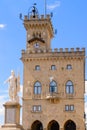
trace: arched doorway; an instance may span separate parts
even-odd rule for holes
[[[64,130],[76,130],[76,125],[72,120],[68,120],[65,124],[64,126]]]
[[[43,130],[43,126],[41,122],[37,120],[37,121],[34,122],[31,127],[31,130]]]
[[[48,128],[47,130],[59,130],[59,125],[57,121],[53,120],[50,122],[49,121]]]

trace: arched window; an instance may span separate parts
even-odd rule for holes
[[[41,83],[37,81],[36,83],[35,81],[34,88],[34,94],[41,94]]]
[[[69,63],[66,67],[67,70],[72,70],[72,65],[70,64]]]
[[[51,65],[51,70],[56,70],[56,66],[55,65]]]
[[[40,66],[38,65],[36,65],[35,68],[36,71],[39,71],[40,70]]]
[[[66,84],[66,93],[69,94],[73,94],[74,92],[74,87],[72,81],[68,81]]]
[[[57,83],[55,81],[51,81],[50,84],[50,92],[57,92]]]

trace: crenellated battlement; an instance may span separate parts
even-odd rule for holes
[[[72,53],[79,52],[85,52],[85,48],[69,48],[71,49],[67,48],[63,49],[65,48],[58,48],[60,49],[56,48],[54,49],[45,50],[47,49],[40,50],[42,49],[32,50],[22,50],[22,54],[27,53],[31,53],[29,54],[36,53],[69,53],[72,52],[70,53],[74,52]]]
[[[46,60],[51,59],[51,60],[54,59],[64,59],[62,60],[67,59],[71,59],[69,60],[74,59],[84,59],[85,55],[85,48],[80,48],[82,49],[78,48],[74,49],[76,48],[70,48],[72,49],[67,48],[63,49],[64,48],[58,48],[60,49],[55,48],[53,51],[52,49],[46,50],[47,49],[39,50],[41,49],[33,50],[22,50],[22,55],[21,60],[24,61],[28,60],[29,59],[38,59],[36,58],[43,59],[48,59]]]
[[[31,14],[30,16],[26,15],[24,17],[24,21],[28,20],[26,21],[31,20],[50,20],[51,18],[51,17],[48,13],[46,16],[42,15],[38,16],[40,15],[36,15],[34,18]]]

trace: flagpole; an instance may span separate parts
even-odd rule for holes
[[[45,18],[46,16],[46,8],[47,4],[46,6],[46,0],[45,1]]]

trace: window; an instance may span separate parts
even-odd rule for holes
[[[55,65],[51,65],[51,70],[56,70],[56,66]]]
[[[65,111],[68,111],[69,109],[69,105],[65,105]]]
[[[35,112],[41,112],[41,105],[35,105],[32,107],[32,111]]]
[[[37,81],[34,85],[34,94],[41,94],[41,83]]]
[[[71,70],[72,69],[72,65],[70,64],[69,63],[66,67],[67,70]]]
[[[74,111],[74,105],[65,105],[65,111]]]
[[[66,93],[69,94],[73,94],[74,92],[74,87],[72,81],[68,81],[66,84]]]
[[[57,83],[55,81],[51,81],[50,84],[50,92],[57,92]]]
[[[74,105],[70,105],[70,110],[73,111],[74,111]]]
[[[36,65],[35,67],[35,71],[36,69],[37,71],[40,70],[40,66],[38,65]]]

